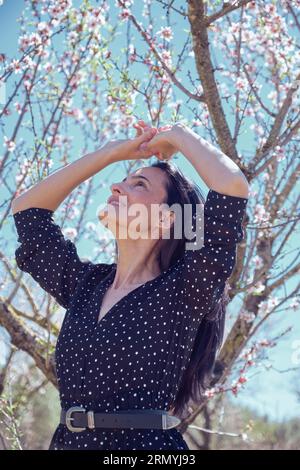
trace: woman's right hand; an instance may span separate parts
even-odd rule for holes
[[[113,161],[132,160],[144,159],[148,159],[154,154],[149,150],[145,150],[140,148],[141,145],[150,141],[157,133],[157,129],[153,128],[149,128],[143,133],[138,132],[135,138],[131,139],[123,139],[113,140],[104,145],[100,150],[105,150],[109,152]]]

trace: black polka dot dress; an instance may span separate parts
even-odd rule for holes
[[[55,360],[61,406],[66,409],[72,406],[80,406],[99,412],[111,412],[130,409],[170,409],[177,393],[182,376],[189,362],[196,333],[202,318],[221,296],[225,281],[231,275],[236,259],[236,246],[244,237],[242,222],[248,199],[234,196],[224,195],[210,188],[204,207],[204,245],[198,250],[187,249],[178,261],[155,278],[139,286],[117,302],[98,323],[98,316],[103,295],[114,280],[117,264],[93,263],[81,260],[72,241],[64,237],[59,226],[53,221],[53,210],[34,207],[17,212],[13,215],[20,243],[15,252],[18,267],[26,272],[66,310],[56,345]],[[50,443],[49,450],[75,449],[80,450],[188,450],[188,446],[181,433],[175,427],[168,430],[152,429],[125,429],[113,430],[97,428],[74,433],[63,424],[58,424]]]

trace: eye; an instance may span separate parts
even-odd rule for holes
[[[137,185],[142,184],[140,185],[144,186],[146,185],[142,182],[140,181],[135,184]]]

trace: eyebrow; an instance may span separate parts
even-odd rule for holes
[[[141,175],[134,175],[130,177],[132,178],[136,178],[136,179],[140,178],[145,179],[150,185],[150,183],[149,179]],[[121,181],[123,182],[128,178],[126,177]]]

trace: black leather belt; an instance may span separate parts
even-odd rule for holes
[[[149,428],[156,429],[169,429],[177,426],[181,421],[178,417],[169,415],[166,410],[153,409],[139,410],[121,410],[117,412],[105,413],[107,412],[94,412],[90,410],[88,412],[85,408],[78,406],[74,406],[67,410],[61,409],[60,419],[60,423],[66,425],[69,430],[73,432],[80,432],[89,429],[101,428],[116,429],[124,428],[137,429],[145,429]]]

